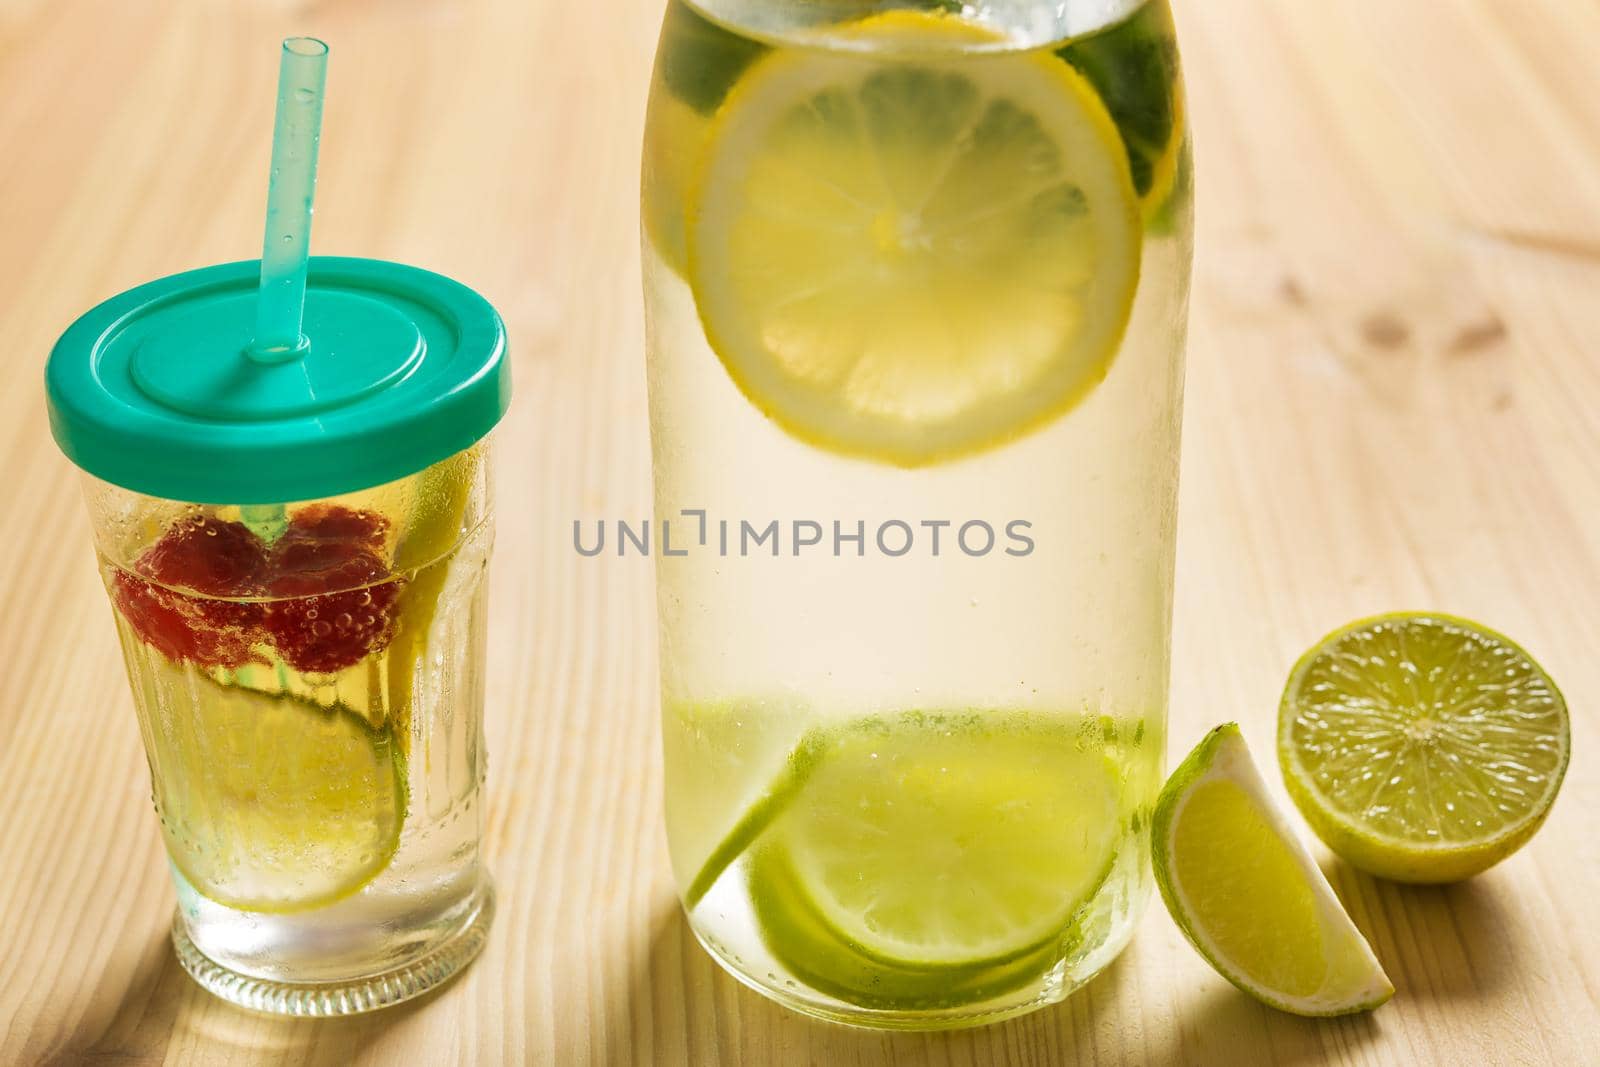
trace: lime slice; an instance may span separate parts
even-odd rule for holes
[[[718,810],[725,807],[732,766],[749,762],[759,769],[772,761],[762,742],[774,734],[746,724],[744,720],[761,713],[747,709],[742,715],[735,712],[700,714],[701,721],[723,721],[727,725],[710,731],[708,743],[699,737],[685,743],[683,722],[668,724],[665,748],[676,781],[669,820],[669,837],[675,854],[682,848],[707,856],[683,893],[685,908],[693,909],[723,874],[789,808],[809,778],[829,740],[824,731],[810,730],[781,758],[780,769],[708,854],[699,844],[697,827],[711,824]],[[698,709],[677,712],[681,720]],[[693,840],[682,840],[691,834],[697,834]]]
[[[249,911],[290,912],[322,907],[354,893],[387,867],[397,847],[405,810],[404,761],[388,732],[375,730],[360,716],[337,706],[327,710],[287,695],[270,696],[251,689],[218,685],[196,671],[187,678],[167,677],[153,680],[162,693],[184,692],[188,700],[166,702],[161,721],[147,732],[157,805],[172,862],[195,890],[222,904]],[[180,669],[164,665],[153,669],[175,676]]]
[[[1164,0],[1148,0],[1133,16],[1108,28],[1071,42],[1056,53],[1092,82],[1116,124],[1127,153],[1132,179],[1147,221],[1156,218],[1180,186],[1186,130],[1177,41],[1170,8]]]
[[[884,962],[844,939],[804,893],[794,891],[800,880],[781,849],[760,848],[753,854],[748,871],[752,906],[766,942],[794,976],[811,988],[845,1002],[874,1010],[920,1012],[963,1007],[981,1003],[1042,978],[1070,948],[1074,932],[1071,928],[1027,952],[990,964],[920,967]]]
[[[1454,881],[1474,875],[1512,854],[1534,834],[1550,812],[1569,760],[1570,728],[1564,699],[1550,678],[1525,651],[1504,636],[1462,619],[1432,614],[1396,614],[1357,622],[1330,635],[1302,657],[1291,674],[1279,710],[1279,758],[1290,795],[1320,838],[1354,866],[1394,880],[1429,883]]]
[[[988,714],[952,715],[910,713],[838,733],[819,757],[763,844],[769,859],[752,873],[752,896],[796,900],[838,941],[875,962],[905,968],[984,968],[1028,954],[1059,937],[1106,879],[1125,828],[1120,815],[1120,781],[1102,749],[1080,744],[1076,731],[1029,718]],[[768,944],[782,960],[799,954],[769,927]]]
[[[656,67],[661,88],[700,115],[709,115],[717,109],[732,85],[749,65],[769,50],[769,46],[756,40],[734,33],[702,15],[682,0],[675,0],[667,5],[660,35]]]
[[[863,46],[859,52],[797,49],[767,54],[748,67],[718,108],[687,214],[688,277],[708,340],[747,399],[793,435],[821,448],[907,466],[927,464],[1000,445],[1064,413],[1104,378],[1128,321],[1141,259],[1139,211],[1121,138],[1090,82],[1051,54],[947,55],[963,42],[991,41],[986,32],[949,17],[901,10],[853,23],[848,35]]]
[[[1310,855],[1268,795],[1236,724],[1213,729],[1175,771],[1159,796],[1153,819],[1153,857],[1156,880],[1169,911],[1188,940],[1219,973],[1241,989],[1275,1008],[1301,1015],[1335,1015],[1371,1009],[1385,1002],[1394,991],[1382,968]]]
[[[644,139],[642,173],[642,224],[645,236],[670,269],[682,276],[687,262],[684,209],[695,163],[700,157],[711,127],[711,121],[677,96],[655,90],[651,97]]]
[[[712,22],[682,2],[668,3],[662,27],[643,146],[642,219],[645,235],[668,266],[682,276],[688,263],[683,218],[691,181],[711,130],[710,118],[740,74],[769,47],[733,33]]]

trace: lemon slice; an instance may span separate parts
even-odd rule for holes
[[[1448,882],[1472,876],[1512,854],[1534,834],[1551,810],[1570,756],[1570,725],[1561,692],[1528,654],[1508,638],[1467,621],[1443,615],[1397,614],[1358,622],[1327,637],[1302,658],[1291,673],[1279,711],[1279,757],[1291,797],[1329,847],[1356,866],[1380,876],[1408,882]]]
[[[893,967],[983,969],[1029,953],[1058,939],[1105,881],[1126,828],[1120,817],[1120,781],[1103,751],[1080,744],[1073,729],[1019,715],[909,713],[847,730],[815,754],[762,847],[768,858],[751,874],[753,898],[796,898],[786,911],[807,913],[859,956]],[[767,929],[769,945],[781,959],[796,955],[777,931]]]
[[[195,890],[214,901],[243,910],[284,913],[323,907],[355,892],[387,867],[397,847],[405,811],[404,764],[389,732],[373,729],[363,718],[343,708],[324,709],[286,694],[273,697],[248,688],[221,685],[193,672],[188,683],[175,678],[156,682],[161,692],[187,691],[189,700],[168,703],[161,723],[147,731],[157,806],[172,863]]]
[[[1171,914],[1189,941],[1224,978],[1271,1006],[1300,1015],[1336,1015],[1371,1009],[1388,1000],[1394,990],[1381,966],[1309,854],[1272,801],[1235,724],[1215,728],[1177,768],[1159,796],[1153,818],[1153,864],[1157,883]]]
[[[904,10],[862,21],[849,31],[858,43],[888,42],[884,52],[796,49],[768,54],[751,65],[721,103],[690,200],[686,234],[690,282],[708,340],[748,400],[796,437],[831,451],[912,467],[958,457],[1009,441],[1068,410],[1104,377],[1126,327],[1140,267],[1140,211],[1118,130],[1088,80],[1050,53],[947,54],[962,39],[979,40],[984,32],[952,18]]]

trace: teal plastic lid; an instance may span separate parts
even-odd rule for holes
[[[246,351],[252,338],[260,267],[256,260],[217,265],[159,279],[113,297],[84,314],[59,339],[48,361],[46,380],[51,429],[59,446],[76,465],[99,479],[148,495],[207,504],[273,504],[338,495],[406,477],[477,442],[497,424],[510,402],[510,373],[503,322],[490,304],[469,287],[420,268],[363,258],[314,257],[310,260],[303,331],[310,345],[271,356]]]

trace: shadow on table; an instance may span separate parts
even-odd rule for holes
[[[1485,997],[1514,973],[1515,956],[1503,899],[1489,876],[1454,885],[1420,886],[1392,883],[1361,872],[1334,859],[1323,868],[1331,884],[1374,949],[1396,989],[1396,1001],[1407,1006],[1422,1001]],[[1194,1002],[1180,1005],[1178,1025],[1164,1053],[1152,1056],[1151,1061],[1223,1067],[1261,1062],[1287,1067],[1358,1058],[1357,1050],[1382,1039],[1386,1020],[1395,1007],[1332,1019],[1305,1019],[1269,1009],[1219,981],[1211,982]]]
[[[1508,911],[1497,873],[1491,871],[1465,882],[1448,885],[1409,885],[1377,879],[1335,859],[1323,867],[1331,883],[1384,965],[1400,997],[1423,995],[1442,1000],[1483,997],[1501,987],[1516,972],[1514,918]]]
[[[693,1064],[702,1067],[756,1063],[778,1067],[793,1064],[820,1065],[1021,1062],[1073,1062],[1058,1035],[1072,1024],[1062,1024],[1057,1008],[977,1029],[931,1033],[903,1033],[855,1028],[813,1019],[782,1007],[750,989],[719,966],[697,942],[675,900],[662,902],[655,914],[648,953],[641,958],[630,988],[632,1063]],[[1120,959],[1063,1006],[1115,999],[1129,968]],[[1017,1055],[1020,1046],[1039,1050],[1033,1059]]]
[[[49,1062],[63,1065],[97,1061],[126,1062],[204,1062],[267,1059],[317,1067],[345,1067],[384,1031],[426,1007],[448,984],[413,1001],[369,1015],[337,1019],[295,1019],[271,1017],[242,1010],[205,992],[182,971],[164,923],[143,949],[139,963],[121,999],[87,1011],[64,1046]]]
[[[1270,1064],[1274,1067],[1308,1067],[1333,1062],[1366,1062],[1361,1050],[1383,1039],[1382,1014],[1367,1013],[1333,1018],[1305,1018],[1270,1009],[1217,978],[1180,1007],[1179,1024],[1158,1049],[1151,1062],[1180,1063],[1190,1067],[1236,1067],[1247,1064]],[[1375,1051],[1368,1053],[1383,1063],[1386,1057]]]
[[[1151,969],[1155,957],[1127,952],[1066,1001],[1020,1018],[973,1029],[935,1033],[876,1032],[814,1020],[776,1005],[725,972],[697,943],[675,901],[656,913],[649,951],[631,981],[628,1034],[616,1034],[606,1043],[611,1050],[630,1049],[631,1059],[610,1061],[717,1066],[750,1063],[812,1065],[1122,1062],[1225,1067],[1262,1063],[1283,1067],[1318,1064],[1341,1055],[1348,1057],[1383,1036],[1381,1014],[1320,1020],[1299,1018],[1266,1008],[1216,976],[1188,966],[1174,973]],[[1153,913],[1144,920],[1147,925],[1169,920]]]

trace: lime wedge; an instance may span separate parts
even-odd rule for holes
[[[1372,1009],[1390,998],[1394,987],[1310,855],[1268,795],[1236,724],[1213,729],[1175,771],[1160,794],[1153,818],[1154,876],[1169,910],[1187,939],[1220,974],[1242,990],[1281,1010],[1307,1016],[1336,1015]]]
[[[172,863],[199,893],[222,904],[248,911],[293,912],[325,906],[357,891],[387,867],[397,847],[405,811],[405,761],[389,732],[374,729],[364,718],[338,705],[329,710],[286,694],[271,696],[252,689],[219,685],[197,670],[188,677],[153,680],[159,693],[188,693],[186,701],[167,700],[159,721],[146,732],[157,806]],[[153,669],[174,674],[182,669],[164,665]]]
[[[429,652],[429,637],[456,560],[451,551],[470,553],[462,538],[471,534],[465,527],[475,518],[469,512],[485,455],[481,446],[465,449],[417,474],[411,481],[412,493],[396,547],[394,572],[412,572],[409,581],[401,588],[397,625],[387,653],[387,696],[395,736],[408,756],[416,688]],[[466,566],[476,566],[482,561],[469,558]]]
[[[993,35],[957,18],[901,9],[864,18],[840,31],[859,51],[792,50],[768,53],[749,64],[712,117],[686,211],[687,276],[708,341],[748,400],[790,434],[822,449],[904,466],[932,464],[998,446],[1056,418],[1083,399],[1105,376],[1127,325],[1141,260],[1140,211],[1122,138],[1091,83],[1053,54],[939,55]]]
[[[889,966],[911,969],[983,970],[1035,952],[1058,939],[1105,881],[1126,828],[1120,813],[1121,783],[1102,749],[1081,744],[1077,732],[1046,719],[995,714],[906,714],[854,726],[832,738],[762,845],[768,859],[751,867],[753,898],[792,901],[787,912],[805,912],[856,955]],[[767,928],[768,946],[784,961],[804,954],[785,944],[782,930]]]
[[[1328,636],[1302,658],[1291,673],[1279,710],[1279,759],[1290,794],[1318,836],[1352,865],[1392,880],[1429,883],[1454,881],[1476,874],[1510,855],[1530,839],[1549,814],[1569,761],[1570,729],[1565,701],[1551,679],[1527,653],[1508,638],[1465,620],[1437,614],[1395,614],[1357,622]]]

